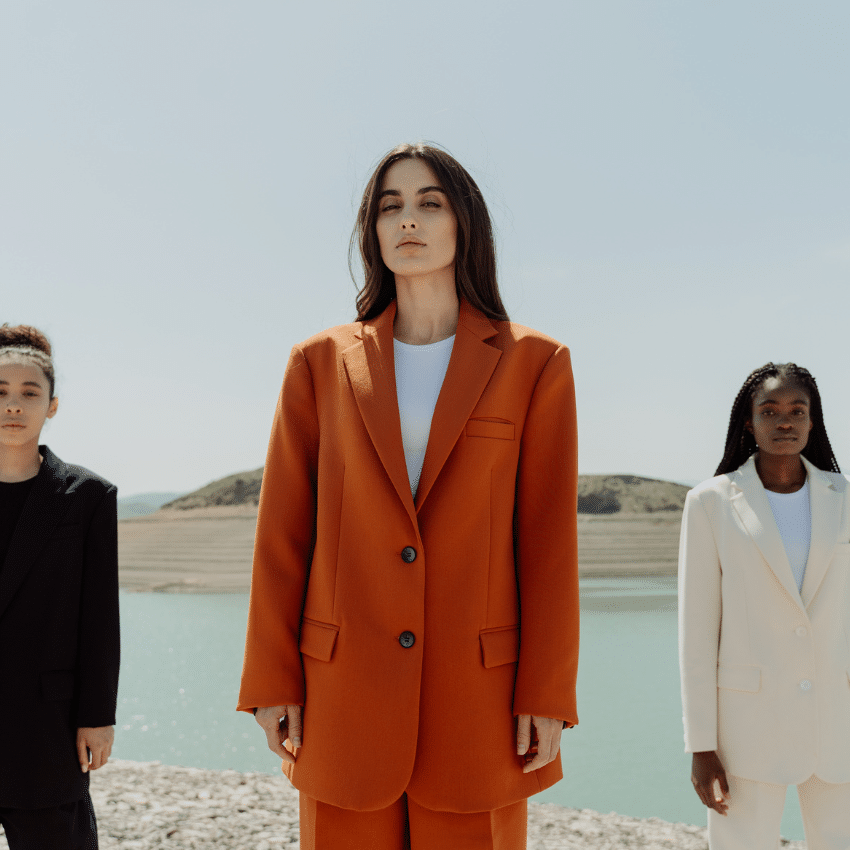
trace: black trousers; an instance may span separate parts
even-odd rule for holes
[[[97,829],[94,809],[88,790],[79,801],[45,809],[28,809],[0,808],[0,823],[3,827],[10,850],[98,850]]]

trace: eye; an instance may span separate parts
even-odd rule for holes
[[[395,209],[399,208],[399,204],[395,202],[391,202],[384,204],[381,208],[381,212],[386,212]]]

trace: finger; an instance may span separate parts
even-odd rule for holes
[[[717,779],[719,783],[720,789],[724,799],[728,799],[730,792],[726,774],[725,770],[721,770],[718,775]]]
[[[544,757],[538,753],[528,762],[523,767],[523,773],[529,773],[542,768],[552,760]]]
[[[90,770],[95,770],[100,768],[104,764],[106,760],[103,747],[96,747],[92,751],[92,757],[90,766]]]
[[[82,772],[87,773],[89,769],[89,754],[86,739],[78,734],[77,741],[77,746],[78,758]]]
[[[542,742],[538,748],[547,758],[550,762],[554,760],[558,754],[560,743],[562,725],[546,719],[538,727],[538,736]]]
[[[524,755],[528,752],[531,739],[531,716],[526,714],[520,714],[517,719],[517,755]]]
[[[286,706],[288,725],[288,736],[294,748],[300,748],[302,736],[302,718],[301,707],[297,705]]]
[[[281,733],[278,726],[270,729],[264,727],[264,731],[266,735],[269,749],[276,754],[287,760],[291,758],[289,754],[282,745],[281,738]]]

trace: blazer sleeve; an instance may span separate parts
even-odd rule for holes
[[[574,385],[569,350],[562,345],[552,354],[539,377],[531,399],[521,438],[515,509],[515,553],[520,599],[520,649],[514,695],[513,713],[559,718],[569,727],[578,723],[575,691],[578,663],[579,635],[579,609],[577,531],[577,428]]]
[[[295,347],[288,362],[274,420],[262,481],[253,562],[246,643],[238,710],[250,711],[257,707],[304,703],[305,687],[299,644],[300,623],[316,531],[316,496],[319,430],[315,396],[309,365],[300,349]]]
[[[117,489],[111,484],[94,511],[86,536],[82,579],[79,628],[76,726],[81,727],[97,727],[114,725],[117,699],[120,651],[118,581],[117,514]]]
[[[716,750],[718,714],[717,695],[717,668],[721,618],[721,572],[720,561],[711,522],[704,506],[693,490],[686,497],[682,521],[679,552],[679,654],[685,749],[686,753]]]

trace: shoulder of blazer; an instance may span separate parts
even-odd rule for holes
[[[330,347],[344,349],[352,345],[360,339],[364,328],[369,323],[359,322],[354,322],[348,324],[336,326],[324,330],[298,343],[295,347],[306,353]]]
[[[117,490],[114,484],[93,472],[81,466],[66,463],[57,456],[45,445],[40,445],[39,450],[43,458],[42,465],[45,475],[49,476],[57,492],[67,494],[78,492],[84,492],[92,496],[96,494],[104,495],[111,490]]]

